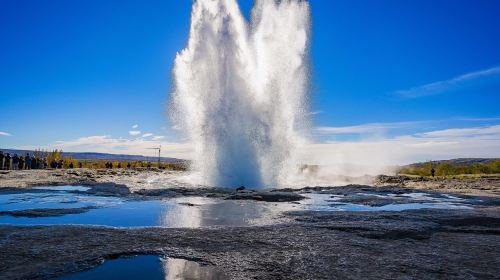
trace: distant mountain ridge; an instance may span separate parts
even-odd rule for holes
[[[111,154],[107,153],[87,152],[63,152],[64,156],[70,156],[78,160],[96,160],[125,161],[157,161],[159,157],[155,156],[129,155],[125,154]],[[2,151],[5,153],[23,155],[27,153],[31,154],[35,151],[31,150],[3,149],[0,149]],[[173,162],[186,161],[182,159],[173,158],[169,157],[161,157],[161,162]]]

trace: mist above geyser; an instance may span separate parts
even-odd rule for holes
[[[192,167],[197,176],[197,183],[214,186],[235,187],[243,185],[249,187],[274,187],[283,185],[297,169],[296,152],[298,146],[304,139],[304,133],[307,129],[308,57],[308,44],[310,25],[310,9],[307,1],[289,0],[278,1],[270,0],[259,0],[255,2],[249,23],[243,16],[236,0],[198,0],[193,3],[189,38],[186,48],[177,54],[173,71],[174,87],[172,98],[171,118],[174,124],[182,130],[193,145],[195,151]]]

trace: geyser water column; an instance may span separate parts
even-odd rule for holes
[[[310,9],[307,1],[291,0],[258,0],[253,7],[250,24],[244,19],[236,0],[198,0],[193,3],[190,32],[187,47],[177,54],[173,71],[174,87],[172,98],[171,118],[174,124],[182,130],[194,145],[193,170],[198,173],[198,183],[207,185],[233,187],[244,185],[248,187],[274,187],[284,184],[292,172],[296,172],[295,152],[298,143],[302,142],[307,115],[308,69],[308,43],[310,24]]]

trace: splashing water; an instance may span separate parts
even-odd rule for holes
[[[185,132],[194,146],[193,168],[199,175],[198,183],[207,185],[233,187],[243,185],[253,187],[275,187],[286,183],[291,173],[297,170],[296,149],[304,140],[303,134],[307,129],[308,55],[308,41],[310,25],[310,10],[308,2],[296,0],[257,0],[253,8],[250,23],[246,21],[241,12],[236,0],[198,0],[193,3],[190,32],[187,47],[177,54],[173,74],[175,88],[172,97],[171,119],[175,125]]]

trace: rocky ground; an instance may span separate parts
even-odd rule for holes
[[[190,185],[186,189],[187,173],[180,171],[172,171],[152,169],[58,169],[56,170],[34,170],[12,171],[0,170],[0,189],[5,188],[29,188],[35,186],[57,185],[126,186],[127,192],[155,196],[168,194],[165,190],[166,186],[171,190],[176,190],[184,195],[196,195],[201,192],[213,192],[213,188],[206,188],[202,186],[194,186]],[[408,176],[404,175],[391,176],[382,175],[369,178],[363,176],[363,182],[372,182],[368,184],[339,186],[335,189],[351,191],[360,187],[371,187],[391,189],[401,188],[408,189],[487,196],[492,197],[500,197],[500,175],[433,177]],[[317,190],[322,187],[310,186],[306,189]],[[221,190],[217,192],[228,193]],[[111,191],[116,192],[117,188]]]
[[[425,190],[438,196],[443,192],[470,198],[473,209],[423,210],[411,210],[396,212],[333,212],[305,211],[289,212],[287,222],[280,225],[202,229],[134,228],[117,228],[86,226],[0,226],[0,279],[46,279],[94,267],[105,259],[136,254],[154,254],[191,260],[206,265],[214,265],[232,279],[500,279],[500,179],[494,176],[475,178],[426,178],[399,176],[378,176],[371,185],[351,185],[339,187],[314,187],[261,191],[216,189],[203,187],[187,188],[181,183],[163,187],[164,178],[178,178],[179,174],[166,171],[152,170],[74,170],[1,171],[0,176],[0,192],[7,192],[42,185],[88,185],[93,194],[155,198],[188,195],[214,197],[225,199],[248,199],[286,203],[302,199],[303,193],[316,192],[327,193],[348,201],[370,205],[382,205],[395,202],[376,195],[385,193],[404,194]],[[52,214],[49,208],[32,212],[28,211],[2,214],[36,217]],[[402,196],[396,203],[404,203],[406,198]],[[79,209],[68,209],[69,213]]]
[[[462,175],[443,177],[433,177],[411,176],[400,175],[396,176],[388,176],[382,175],[374,178],[372,183],[376,186],[395,186],[420,190],[429,190],[434,191],[456,193],[476,195],[493,196],[500,197],[500,175]]]
[[[28,227],[0,226],[0,274],[3,279],[45,279],[92,267],[100,263],[103,259],[134,254],[154,254],[197,261],[202,264],[213,265],[232,279],[497,279],[500,274],[500,213],[497,207],[478,211],[436,210],[426,210],[395,212],[364,212],[354,213],[336,212],[290,213],[296,220],[288,224],[276,226],[216,229],[171,229],[151,228],[127,229],[67,226]]]

